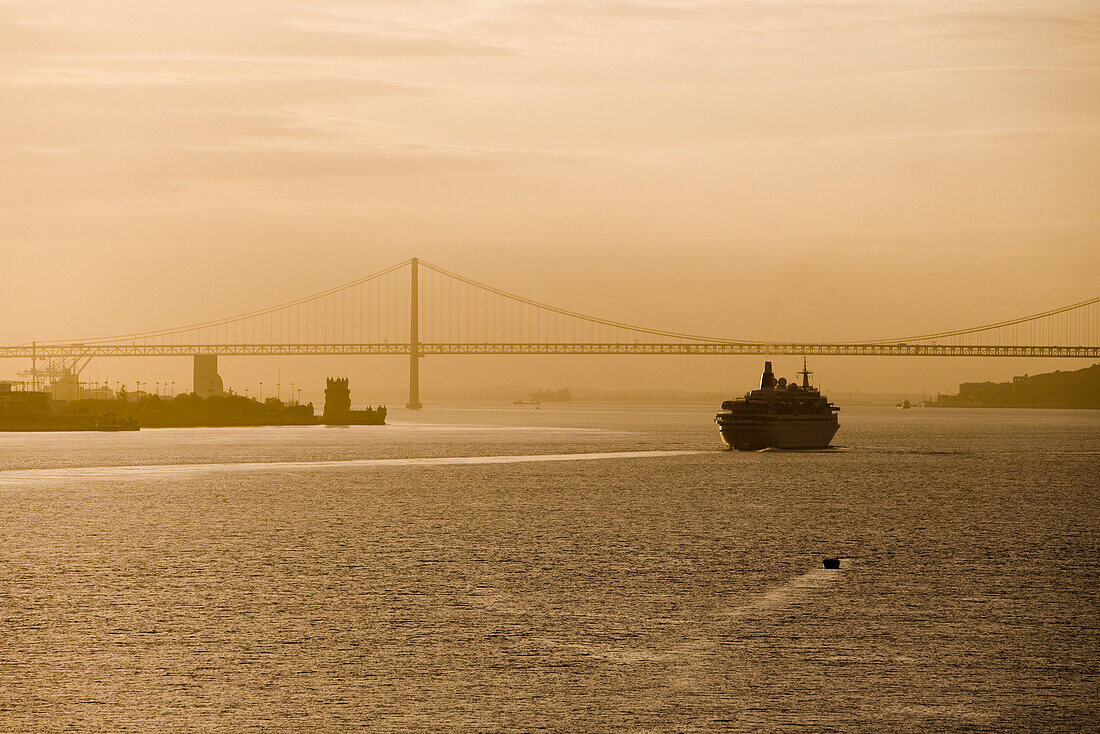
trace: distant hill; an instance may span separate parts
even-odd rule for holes
[[[986,382],[960,384],[958,395],[941,395],[926,404],[932,407],[1002,407],[1100,409],[1100,363],[1090,367],[1070,372],[1056,371],[1052,373],[1014,377],[1011,382],[1001,383]]]

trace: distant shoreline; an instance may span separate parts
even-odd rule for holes
[[[989,382],[960,384],[958,393],[954,395],[938,395],[936,399],[927,403],[928,407],[1021,408],[1048,409],[1100,409],[1100,363],[1080,370],[1017,376],[1010,382],[997,383]]]

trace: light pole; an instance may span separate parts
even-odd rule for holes
[[[261,380],[259,383],[259,401],[262,402],[263,400],[263,383]]]

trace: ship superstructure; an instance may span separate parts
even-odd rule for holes
[[[766,448],[823,448],[828,446],[839,427],[837,416],[839,409],[828,401],[809,381],[810,372],[804,361],[800,384],[775,377],[771,361],[766,361],[759,388],[748,393],[742,399],[725,401],[715,419],[723,441],[729,448],[751,450]]]

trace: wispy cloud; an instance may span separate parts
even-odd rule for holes
[[[281,200],[322,199],[351,216],[367,196],[428,215],[498,199],[510,202],[501,216],[518,222],[565,204],[603,211],[603,226],[632,221],[631,206],[659,207],[669,229],[734,226],[718,210],[730,201],[751,200],[757,230],[788,215],[791,197],[806,216],[827,218],[894,217],[906,227],[916,207],[930,218],[950,209],[932,193],[953,159],[967,161],[967,175],[990,180],[973,194],[974,210],[1034,200],[1033,179],[1005,175],[1006,160],[1044,172],[1045,184],[1066,189],[1059,201],[1034,206],[1062,219],[1098,184],[1087,168],[1096,157],[1100,104],[1092,91],[1100,79],[1100,13],[1093,3],[1065,0],[1047,2],[812,0],[430,0],[231,2],[204,0],[175,5],[140,1],[12,0],[0,4],[0,153],[8,175],[0,187],[0,208],[25,218],[83,201],[203,203],[200,192],[232,186],[234,200],[277,209]],[[577,219],[579,229],[600,218],[591,212]],[[856,173],[844,161],[865,161]]]

